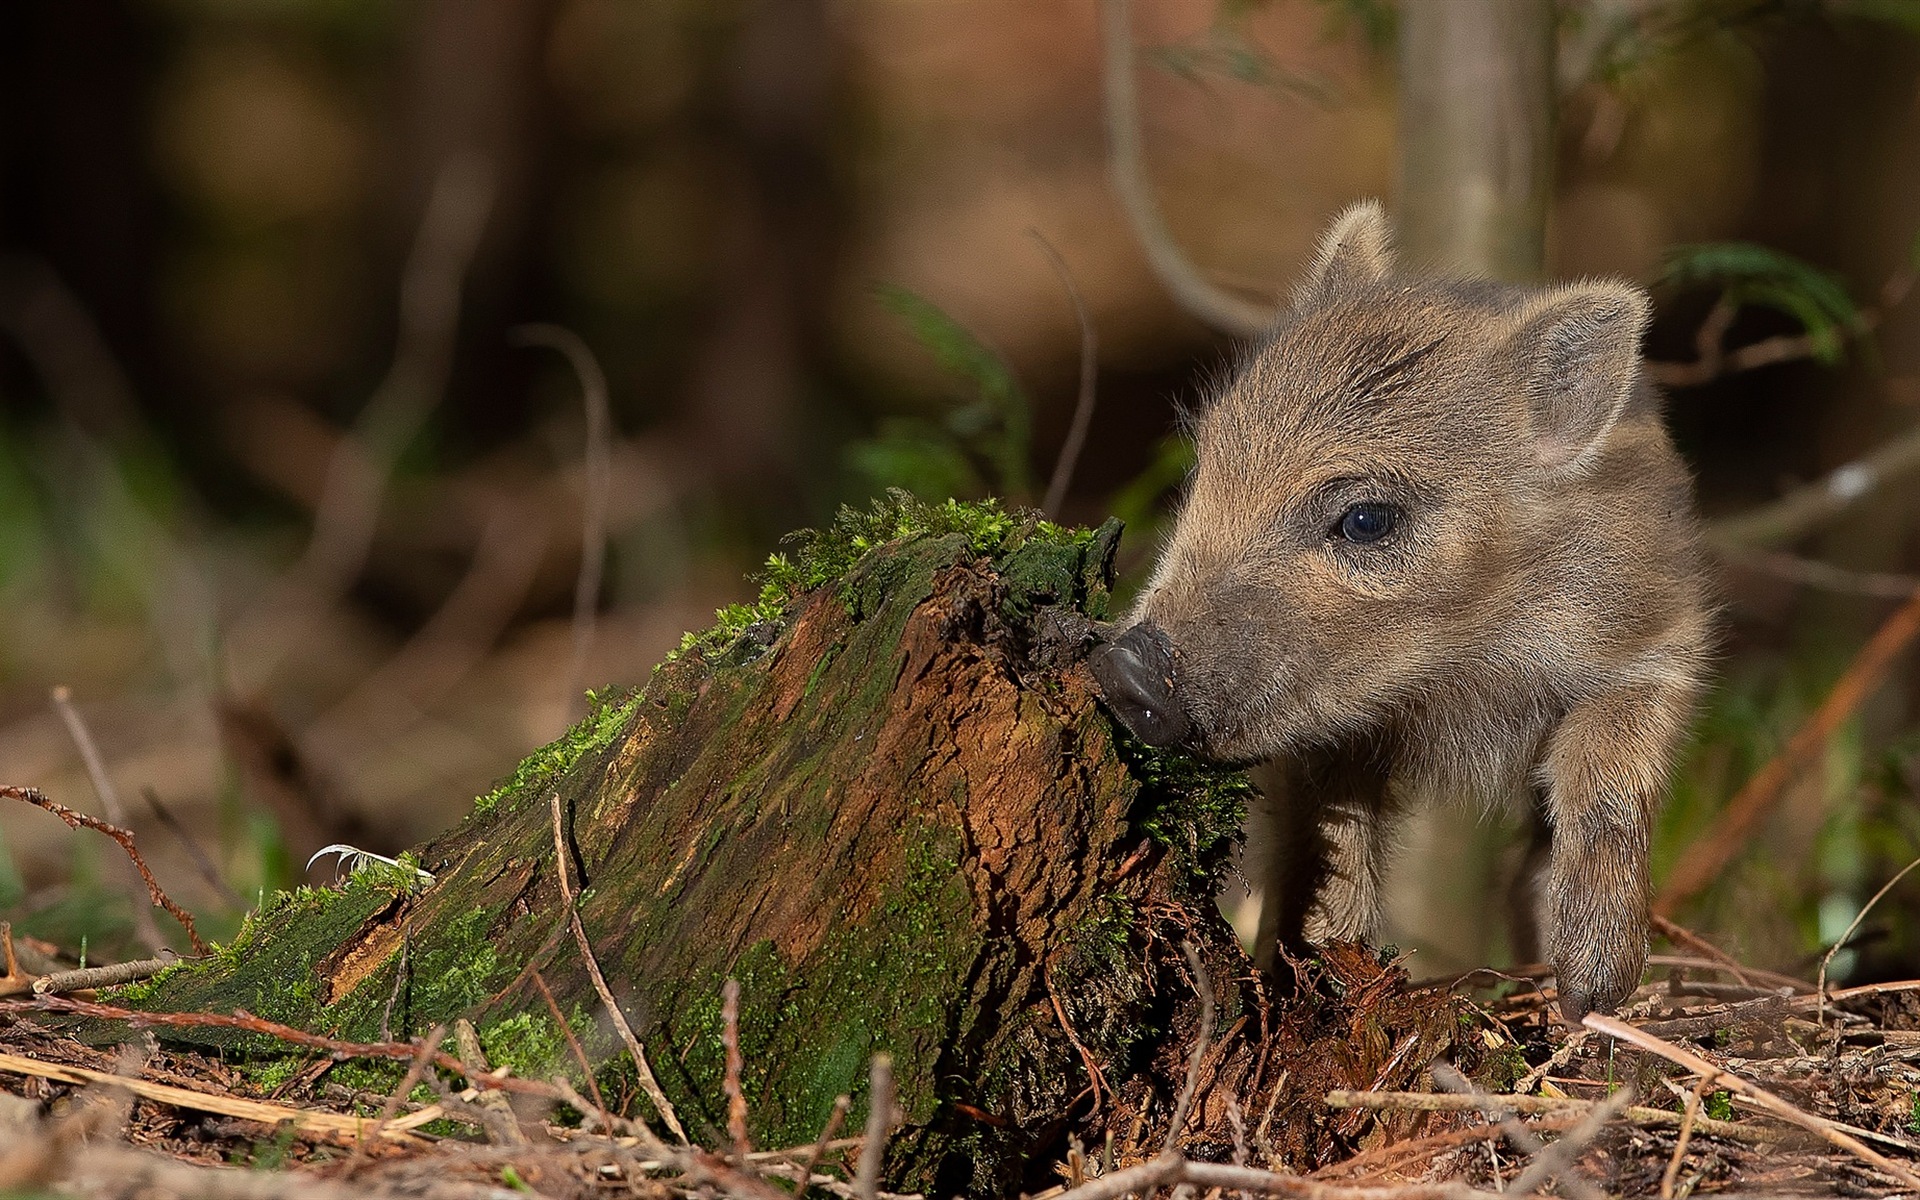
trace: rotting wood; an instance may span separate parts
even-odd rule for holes
[[[403,858],[403,869],[368,867],[335,887],[280,897],[210,962],[169,972],[116,998],[146,1009],[249,1013],[349,1040],[373,1037],[385,1016],[400,1039],[463,1015],[473,1018],[488,1059],[531,1079],[574,1070],[560,1027],[575,1029],[610,1103],[632,1095],[635,1076],[602,1012],[621,1011],[658,1079],[663,1105],[641,1100],[628,1115],[656,1121],[670,1105],[701,1144],[729,1143],[722,982],[739,980],[739,1043],[750,1140],[760,1145],[811,1142],[845,1092],[864,1113],[867,1064],[876,1051],[892,1054],[902,1123],[889,1143],[888,1184],[950,1191],[1004,1189],[1096,1069],[1141,1073],[1133,1054],[1195,1002],[1173,944],[1194,940],[1219,980],[1246,977],[1246,963],[1210,902],[1247,786],[1237,776],[1168,758],[1127,757],[1079,666],[1106,598],[1118,526],[1074,532],[987,506],[925,506],[897,498],[823,536],[770,594],[657,670],[643,691],[597,698],[589,718],[482,801],[462,825]],[[173,1029],[166,1035],[269,1059],[285,1050],[234,1028]],[[582,939],[550,938],[574,882]],[[1081,1047],[1061,1027],[1047,980],[1053,979]],[[579,946],[584,940],[604,971],[606,1005]],[[554,992],[556,1020],[530,979],[536,971]],[[551,796],[562,815],[557,859]]]

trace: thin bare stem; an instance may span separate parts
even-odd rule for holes
[[[1412,1112],[1461,1112],[1486,1113],[1491,1102],[1498,1110],[1531,1116],[1585,1116],[1603,1102],[1575,1098],[1509,1094],[1489,1097],[1479,1093],[1444,1094],[1421,1092],[1369,1092],[1337,1090],[1329,1092],[1324,1101],[1330,1108]],[[1700,1131],[1715,1136],[1752,1141],[1778,1139],[1779,1130],[1701,1118],[1698,1123]],[[1680,1115],[1666,1110],[1632,1105],[1621,1114],[1636,1123],[1668,1127],[1678,1126]]]
[[[606,1111],[605,1100],[599,1088],[593,1067],[570,1023],[565,1016],[540,972],[535,969],[530,977],[563,1035],[571,1053],[582,1070],[586,1086],[592,1094],[595,1108]]]
[[[1101,0],[1100,13],[1103,47],[1105,116],[1108,136],[1110,180],[1154,274],[1183,310],[1214,329],[1239,337],[1257,336],[1272,324],[1274,312],[1228,293],[1203,277],[1179,247],[1166,226],[1146,174],[1139,120],[1129,0]]]
[[[392,1040],[392,1018],[409,976],[411,932],[403,933],[401,946],[396,963],[393,984],[383,1010],[379,1036],[383,1042]]]
[[[1750,551],[1728,547],[1722,548],[1721,556],[1729,565],[1750,569],[1804,586],[1841,594],[1890,599],[1906,599],[1920,591],[1920,576],[1897,573],[1857,571],[1796,555],[1767,551]]]
[[[1816,1134],[1911,1188],[1920,1189],[1920,1175],[1872,1149],[1828,1120],[1818,1117],[1682,1048],[1617,1019],[1589,1013],[1582,1021],[1586,1026],[1668,1060],[1741,1095],[1762,1110]]]
[[[748,1132],[748,1110],[742,1084],[744,1062],[740,1047],[739,1030],[739,1010],[740,988],[737,979],[728,978],[723,987],[722,1019],[723,1023],[724,1071],[723,1090],[728,1106],[728,1128],[736,1157],[744,1165],[752,1149]]]
[[[1027,234],[1041,249],[1066,292],[1072,305],[1080,335],[1079,388],[1071,423],[1058,455],[1042,504],[1042,511],[1055,520],[1059,519],[1080,457],[1085,446],[1097,400],[1098,350],[1097,331],[1085,301],[1064,259],[1047,238],[1036,229],[1028,229]]]
[[[572,626],[572,655],[564,682],[570,715],[578,711],[581,687],[593,641],[605,563],[607,511],[611,474],[611,426],[610,391],[605,373],[585,341],[569,329],[548,323],[517,326],[509,335],[515,345],[550,347],[566,357],[580,384],[586,417],[585,473],[581,562],[576,582]]]
[[[1190,1113],[1196,1096],[1205,1055],[1211,1044],[1215,1015],[1215,996],[1210,977],[1197,950],[1190,941],[1183,941],[1182,948],[1195,982],[1201,1005],[1199,1018],[1184,1084],[1171,1118],[1163,1147],[1163,1154],[1172,1154]]]
[[[856,1178],[856,1192],[860,1200],[877,1200],[887,1141],[891,1127],[894,1102],[894,1084],[891,1057],[883,1052],[874,1055],[870,1070],[870,1106],[866,1126],[866,1135],[860,1153]]]
[[[1702,1077],[1684,1098],[1684,1111],[1674,1151],[1663,1173],[1659,1194],[1662,1200],[1672,1200],[1679,1171],[1692,1136],[1698,1115],[1706,1079]]]
[[[155,816],[180,844],[206,883],[223,899],[237,909],[247,908],[249,903],[227,883],[219,869],[205,850],[163,802],[153,787],[143,785],[141,792]]]
[[[1550,1180],[1558,1178],[1565,1184],[1566,1173],[1573,1168],[1580,1152],[1614,1119],[1629,1107],[1634,1097],[1632,1087],[1622,1087],[1605,1100],[1595,1106],[1578,1125],[1537,1153],[1508,1190],[1515,1195],[1527,1195],[1538,1191]]]
[[[1908,874],[1920,865],[1920,858],[1916,858],[1897,873],[1871,897],[1838,938],[1822,957],[1816,981],[1816,994],[1819,998],[1816,1009],[1816,1023],[1824,1025],[1824,1015],[1827,974],[1831,961],[1852,936],[1870,911]]]
[[[381,1137],[387,1124],[394,1118],[412,1090],[429,1071],[440,1044],[447,1034],[446,1025],[435,1025],[422,1040],[406,1072],[382,1106],[377,1118],[363,1140],[362,1145],[376,1141]]]
[[[106,835],[118,843],[129,857],[146,889],[152,905],[164,909],[181,924],[198,954],[208,954],[208,947],[197,933],[191,914],[167,897],[136,848],[133,836],[128,830],[99,820],[55,802],[35,788],[0,784],[0,794],[25,801],[52,813],[73,829],[86,828]]]
[[[795,1194],[794,1200],[803,1200],[815,1171],[843,1124],[851,1104],[851,1097],[844,1093],[836,1097],[832,1110],[814,1146],[809,1150]]]
[[[125,828],[131,823],[91,733],[71,699],[70,689],[63,685],[51,688],[50,699],[77,748],[91,783],[107,813],[107,818],[113,825]],[[167,947],[153,916],[150,905],[141,903],[141,880],[123,871],[124,881],[133,902],[132,912],[136,933],[141,942],[156,952]]]
[[[606,981],[594,954],[574,901],[574,896],[567,874],[567,857],[559,792],[555,791],[550,796],[556,868],[559,886],[577,946],[581,952],[592,981],[635,1065],[639,1082],[663,1122],[682,1144],[689,1144],[689,1139],[681,1125],[673,1106],[665,1095],[652,1071],[643,1047],[632,1029]]]
[[[1796,540],[1895,481],[1920,470],[1920,426],[1887,441],[1867,453],[1831,471],[1825,477],[1798,488],[1771,502],[1708,524],[1708,544],[1726,554],[1743,548],[1781,544]]]
[[[297,571],[325,595],[336,595],[350,585],[365,563],[392,468],[442,398],[451,371],[463,286],[493,208],[496,176],[491,162],[474,154],[460,154],[443,163],[435,179],[401,282],[398,340],[392,365],[363,410],[352,435],[342,439],[330,462],[309,545]]]

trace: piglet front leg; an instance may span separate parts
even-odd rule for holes
[[[1690,674],[1675,671],[1673,682],[1638,684],[1602,693],[1572,708],[1552,736],[1538,770],[1553,828],[1551,858],[1543,891],[1541,920],[1548,956],[1557,971],[1562,1015],[1575,1024],[1590,1011],[1612,1012],[1637,987],[1646,961],[1650,899],[1649,848],[1652,823],[1667,790],[1672,759],[1686,729],[1695,694]]]

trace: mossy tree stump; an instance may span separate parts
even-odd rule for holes
[[[490,1057],[538,1078],[570,1069],[562,1037],[530,977],[537,968],[585,1043],[610,1102],[652,1117],[570,937],[564,937],[549,798],[558,793],[579,911],[593,948],[667,1095],[697,1141],[724,1144],[720,996],[726,977],[740,980],[745,1086],[758,1145],[811,1141],[840,1093],[854,1094],[857,1123],[871,1054],[892,1054],[905,1124],[892,1143],[890,1179],[945,1191],[1006,1187],[1089,1087],[1088,1059],[1114,1084],[1143,1061],[1191,984],[1174,985],[1178,940],[1195,939],[1230,979],[1245,963],[1208,901],[1247,786],[1236,776],[1128,752],[1097,707],[1080,662],[1106,602],[1118,525],[1074,532],[977,505],[922,506],[897,498],[812,537],[794,564],[776,556],[759,605],[732,610],[636,693],[602,701],[567,737],[534,755],[459,826],[412,854],[433,882],[381,868],[276,899],[213,961],[176,970],[122,997],[154,1009],[246,1010],[346,1038],[407,1037],[460,1015],[474,1019]],[[212,1034],[270,1077],[298,1064],[267,1044]]]

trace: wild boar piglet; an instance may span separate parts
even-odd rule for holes
[[[1261,792],[1243,858],[1257,956],[1270,963],[1276,944],[1369,938],[1381,922],[1381,883],[1396,815],[1416,802],[1525,803],[1536,832],[1516,888],[1521,956],[1546,952],[1567,1018],[1616,1007],[1638,983],[1647,952],[1649,832],[1706,671],[1712,626],[1690,478],[1662,426],[1659,399],[1640,369],[1649,298],[1630,284],[1599,279],[1535,288],[1397,274],[1381,207],[1363,202],[1336,219],[1291,305],[1193,421],[1197,460],[1181,509],[1137,605],[1092,662],[1108,706],[1144,742],[1186,746],[1214,760],[1256,765]]]

